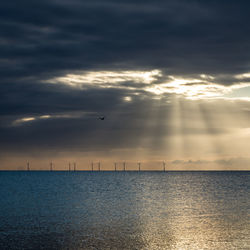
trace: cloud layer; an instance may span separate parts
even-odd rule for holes
[[[19,1],[15,0],[0,2],[0,116],[0,155],[23,155],[40,154],[46,156],[49,152],[58,153],[91,152],[97,155],[111,157],[128,156],[133,153],[134,157],[183,157],[183,161],[201,154],[210,159],[221,156],[232,157],[242,156],[247,143],[248,134],[250,86],[250,34],[248,30],[250,19],[248,11],[250,4],[245,1],[196,1],[192,0],[144,1],[132,1],[96,0],[88,1],[70,0]],[[237,150],[230,144],[237,138]],[[107,116],[103,122],[97,119],[99,115]]]

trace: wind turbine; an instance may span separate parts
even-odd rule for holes
[[[164,160],[163,162],[163,170],[165,173],[166,169],[166,164]]]
[[[138,162],[138,171],[141,171],[141,164],[142,163]]]
[[[28,161],[27,164],[27,171],[30,171],[30,165]]]

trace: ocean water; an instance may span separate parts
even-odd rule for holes
[[[19,171],[14,172],[0,171],[0,249],[119,249],[144,249],[148,250],[161,249],[250,249],[250,172],[45,172],[23,172]]]

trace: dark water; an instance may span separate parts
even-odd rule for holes
[[[250,249],[250,172],[90,172],[0,172],[0,249],[145,249],[149,250],[161,249]]]

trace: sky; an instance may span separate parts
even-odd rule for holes
[[[89,168],[91,163],[101,162],[104,169],[112,168],[115,161],[122,168],[122,162],[126,161],[129,169],[136,168],[139,161],[145,169],[161,169],[164,160],[169,170],[201,170],[206,169],[239,170],[250,169],[249,143],[250,137],[250,3],[242,0],[198,0],[167,0],[163,1],[117,0],[45,0],[41,1],[27,0],[0,1],[0,169],[25,169],[28,160],[33,169],[49,169],[49,162],[53,161],[57,169],[66,169],[69,162],[76,162],[79,168]],[[100,116],[105,116],[104,120],[97,119]]]

